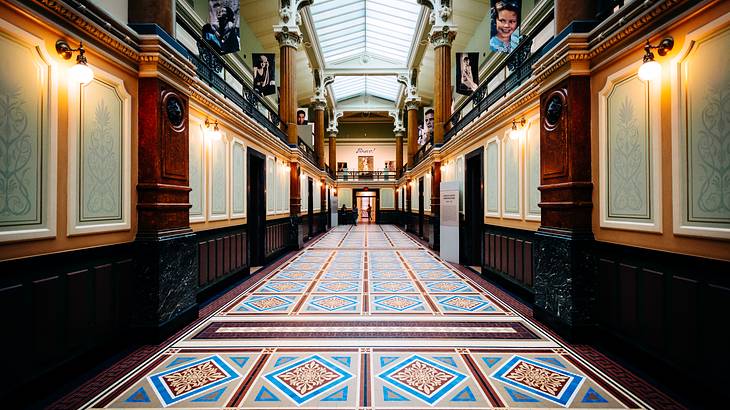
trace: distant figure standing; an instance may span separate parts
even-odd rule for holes
[[[358,208],[353,203],[353,225],[357,225],[358,213]]]
[[[371,222],[372,218],[372,208],[370,204],[369,204],[367,208],[368,220],[368,222]]]

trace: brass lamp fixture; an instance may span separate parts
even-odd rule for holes
[[[512,126],[509,132],[509,137],[513,140],[517,140],[521,139],[524,133],[524,128],[526,121],[524,117],[517,120],[512,120]]]
[[[648,39],[644,47],[645,53],[643,59],[643,63],[639,69],[638,74],[639,78],[644,81],[650,81],[659,79],[661,76],[661,66],[655,59],[652,49],[656,49],[659,56],[664,56],[673,49],[674,41],[672,37],[666,37],[657,45],[653,47]]]
[[[221,140],[222,136],[217,120],[213,122],[206,118],[205,122],[206,132],[206,136],[208,140]]]
[[[69,75],[71,80],[80,84],[87,84],[93,80],[94,76],[92,69],[88,66],[88,62],[84,54],[85,50],[81,41],[78,48],[72,48],[64,39],[58,39],[55,46],[57,52],[63,59],[68,60],[72,57],[74,52],[78,52],[75,65],[69,69]]]

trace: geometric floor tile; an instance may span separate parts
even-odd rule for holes
[[[249,297],[238,306],[234,311],[239,312],[276,313],[287,313],[293,306],[293,304],[297,296],[278,295],[254,295]]]
[[[300,271],[287,268],[278,273],[271,278],[273,280],[286,280],[309,281],[315,277],[316,273],[315,271]]]
[[[469,312],[473,313],[482,312],[496,312],[497,310],[493,304],[487,299],[480,295],[454,295],[434,296],[440,309],[445,312]]]
[[[322,277],[323,280],[361,280],[363,277],[363,273],[361,269],[355,270],[341,270],[331,270],[326,272]]]
[[[424,284],[430,293],[468,293],[475,292],[475,290],[469,286],[466,282],[460,281],[424,281]]]
[[[418,292],[411,281],[370,281],[370,291],[374,293],[407,293],[405,292],[413,293]]]
[[[218,355],[214,355],[151,375],[148,379],[162,403],[166,406],[176,403],[203,392],[210,391],[215,387],[240,377],[240,375]]]
[[[416,270],[416,276],[421,280],[458,280],[460,279],[458,275],[451,271],[446,269],[427,269],[425,270]]]
[[[372,312],[402,313],[425,312],[430,312],[420,296],[415,294],[409,295],[371,295]]]
[[[377,377],[393,385],[397,391],[404,391],[420,399],[429,405],[433,405],[458,386],[467,376],[436,362],[419,355],[414,355],[381,373]]]
[[[315,354],[267,374],[263,377],[288,398],[300,405],[308,401],[353,377],[353,375],[339,366]]]
[[[312,295],[300,311],[303,313],[328,313],[332,312],[353,313],[360,313],[360,309],[362,295],[336,295]]]
[[[370,272],[370,278],[377,280],[406,280],[410,279],[410,278],[407,272],[401,268],[402,269],[385,269],[381,270],[375,269],[371,267]]]
[[[282,281],[268,281],[266,285],[259,289],[258,292],[265,293],[298,293],[303,291],[306,286],[306,282]]]
[[[507,384],[521,391],[549,400],[562,406],[569,406],[586,377],[524,357],[514,355],[493,373],[489,377]]]
[[[315,289],[314,292],[323,293],[360,293],[360,281],[327,281],[325,282],[320,282]]]

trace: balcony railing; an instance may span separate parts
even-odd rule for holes
[[[544,55],[547,50],[552,47],[552,42],[548,41],[536,50],[531,52],[534,38],[539,33],[550,23],[552,16],[545,16],[526,38],[522,39],[519,45],[465,101],[452,115],[449,120],[451,127],[444,135],[444,144],[491,107],[496,102],[520,85],[531,76],[533,64]],[[498,85],[492,91],[488,88],[495,79],[505,71],[505,69],[509,69],[509,75]]]
[[[337,171],[337,180],[340,181],[396,181],[396,171]]]
[[[316,167],[318,164],[318,156],[316,152],[300,138],[298,140],[298,146],[303,155],[313,163]]]
[[[250,88],[239,74],[232,70],[220,54],[201,38],[197,30],[193,29],[184,19],[178,19],[179,24],[183,27],[188,34],[194,38],[198,49],[196,53],[186,48],[188,53],[187,57],[196,67],[198,77],[205,81],[209,86],[222,93],[224,97],[236,104],[245,113],[282,141],[287,144],[286,125],[281,122],[278,114],[265,103],[260,95]],[[231,76],[240,86],[240,90],[228,83],[221,74],[225,68],[226,75]]]
[[[433,134],[414,154],[414,166],[418,164],[429,154],[433,147]]]

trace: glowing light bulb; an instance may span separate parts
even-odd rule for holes
[[[80,84],[85,85],[89,83],[93,80],[94,76],[93,70],[84,63],[79,62],[73,66],[69,70],[69,78],[74,82]]]
[[[661,76],[661,66],[657,61],[652,60],[642,64],[638,71],[638,75],[641,80],[646,81],[658,80]]]

